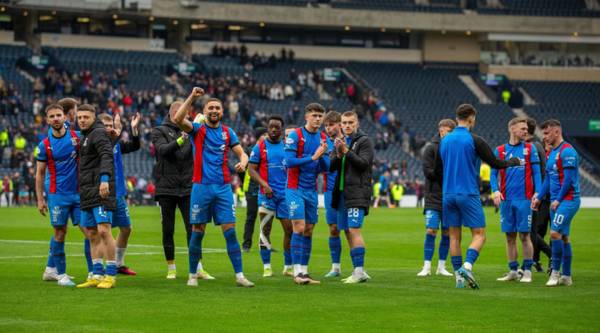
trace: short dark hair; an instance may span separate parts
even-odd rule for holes
[[[45,112],[46,114],[51,110],[57,109],[63,112],[63,114],[67,114],[66,113],[64,109],[61,105],[57,103],[54,103],[49,105],[45,108]]]
[[[442,119],[438,124],[438,128],[445,127],[447,127],[453,129],[457,126],[456,122],[452,119]]]
[[[211,102],[217,102],[221,104],[221,106],[223,106],[223,102],[220,99],[213,97],[206,99],[202,106],[202,110],[203,109]]]
[[[86,111],[91,112],[95,114],[96,111],[94,106],[90,104],[82,104],[82,105],[78,107],[78,112],[81,111]]]
[[[65,113],[67,113],[76,107],[78,104],[77,100],[67,97],[68,98],[63,98],[58,101],[57,103],[62,106],[63,109]]]
[[[334,123],[340,123],[341,121],[341,115],[339,112],[335,111],[330,111],[326,113],[323,122],[323,124]]]
[[[321,104],[317,103],[309,103],[305,108],[305,113],[315,112],[320,113],[325,113],[325,109]]]
[[[540,125],[541,129],[545,129],[549,127],[561,127],[561,124],[559,120],[555,119],[550,119],[545,121]]]
[[[263,135],[266,133],[267,133],[267,129],[264,127],[258,127],[254,129],[255,139],[257,140]]]
[[[271,120],[275,120],[280,122],[283,128],[285,125],[284,118],[279,115],[270,115],[267,120],[267,125]]]
[[[475,108],[470,104],[460,104],[456,110],[456,115],[457,119],[461,120],[465,120],[472,116],[476,116],[477,112]]]
[[[342,117],[354,117],[358,119],[358,114],[354,111],[347,111],[342,114]]]
[[[531,118],[527,118],[526,123],[527,121],[528,130],[528,134],[530,135],[534,135],[537,127],[537,123],[535,119]]]

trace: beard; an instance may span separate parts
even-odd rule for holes
[[[57,130],[55,131],[59,131],[62,128],[64,127],[64,123],[59,123],[61,124],[51,124],[52,129]]]
[[[213,114],[209,113],[205,120],[207,122],[211,124],[217,124],[221,121],[222,117],[221,115],[217,114]],[[214,120],[214,116],[216,115],[216,120]]]

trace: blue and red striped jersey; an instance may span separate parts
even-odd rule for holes
[[[46,163],[47,167],[45,181],[45,192],[51,194],[75,194],[79,192],[78,171],[78,164],[79,156],[78,154],[81,134],[77,131],[67,129],[65,133],[62,137],[58,138],[51,134],[39,143],[38,147],[39,151],[37,160]]]
[[[285,152],[294,152],[297,158],[304,158],[311,157],[321,144],[321,141],[326,139],[326,135],[320,131],[312,133],[301,127],[293,131],[287,136],[285,144]],[[298,166],[291,167],[287,164],[287,188],[292,189],[299,189],[313,191],[317,191],[317,177],[320,172],[327,171],[322,169],[318,161],[312,161]]]
[[[216,128],[212,128],[203,124],[193,123],[193,130],[189,133],[192,137],[192,143],[194,160],[193,183],[210,184],[229,184],[231,180],[230,171],[228,165],[228,154],[231,148],[239,144],[238,137],[232,129],[225,125],[221,124]]]
[[[491,178],[491,187],[493,192],[500,191],[506,200],[531,200],[533,194],[541,191],[541,174],[539,157],[536,147],[530,143],[522,142],[516,145],[506,144],[499,146],[494,150],[494,154],[499,158],[503,160],[509,159],[515,157],[519,158],[523,162],[523,165],[501,170],[496,169],[492,169]]]
[[[563,185],[565,174],[565,169],[569,168],[574,169],[574,178],[570,187],[566,193],[564,200],[572,200],[580,198],[579,174],[578,167],[578,155],[575,149],[568,143],[563,141],[560,145],[549,153],[546,168],[547,175],[550,181],[549,185],[550,197],[551,201],[556,200]]]
[[[274,192],[282,193],[285,189],[287,176],[285,167],[283,162],[285,157],[284,144],[282,140],[274,144],[267,139],[261,139],[253,148],[249,159],[249,163],[257,164],[260,176],[266,181]],[[260,192],[265,193],[261,186]]]

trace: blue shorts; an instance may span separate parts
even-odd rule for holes
[[[266,195],[259,193],[258,198],[258,205],[264,208],[275,212],[276,219],[288,219],[289,217],[288,207],[286,203],[285,196],[284,194],[276,194],[274,193],[271,197],[267,197]]]
[[[506,200],[501,202],[500,207],[500,219],[501,229],[503,233],[513,233],[517,232],[522,233],[527,233],[531,232],[531,223],[532,219],[531,204],[531,200]]]
[[[365,208],[346,208],[343,195],[344,194],[340,195],[340,199],[337,211],[337,226],[338,230],[348,230],[348,228],[361,228],[364,221]]]
[[[120,196],[122,197],[117,197],[117,203],[116,210],[113,215],[112,227],[131,227],[130,215],[126,200],[124,196]]]
[[[79,194],[48,194],[48,207],[51,225],[55,227],[68,225],[68,219],[71,218],[72,224],[75,226],[79,225],[81,212],[80,211],[80,198]]]
[[[443,197],[443,210],[442,214],[445,225],[449,227],[459,227],[463,226],[471,228],[484,228],[486,225],[482,204],[478,195],[450,194],[445,194]]]
[[[190,204],[190,224],[205,224],[213,221],[217,225],[235,223],[235,209],[232,190],[230,184],[203,184],[193,183]]]
[[[425,216],[426,228],[429,229],[434,229],[436,230],[440,228],[440,224],[442,229],[447,229],[447,226],[444,225],[442,218],[442,214],[440,211],[432,209],[426,209],[425,212]]]
[[[332,207],[332,191],[326,191],[324,194],[324,200],[326,215],[326,221],[328,225],[337,224],[338,213],[336,209]]]
[[[90,209],[81,210],[81,227],[95,227],[99,224],[112,223],[113,212],[105,209],[103,206],[97,206]]]
[[[303,190],[299,189],[285,189],[285,197],[289,213],[289,218],[292,220],[303,220],[307,223],[314,224],[318,223],[318,195],[316,191]]]
[[[570,228],[572,220],[576,214],[580,206],[580,198],[575,200],[565,200],[561,202],[556,211],[550,210],[551,226],[551,230],[559,233],[562,235],[568,236],[570,233]]]

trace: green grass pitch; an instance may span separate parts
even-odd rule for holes
[[[186,287],[187,259],[182,225],[179,220],[176,228],[178,280],[165,280],[166,268],[162,254],[159,209],[155,207],[132,207],[133,233],[125,262],[139,273],[136,277],[118,277],[117,288],[110,290],[60,288],[55,283],[41,281],[51,231],[47,218],[41,217],[34,208],[0,209],[0,332],[262,332],[397,332],[401,331],[464,332],[559,331],[568,332],[600,330],[600,227],[597,223],[600,210],[581,209],[572,225],[574,286],[570,287],[546,288],[547,275],[536,273],[532,284],[502,283],[494,280],[506,271],[504,237],[499,231],[498,215],[487,209],[488,241],[474,269],[481,286],[480,290],[455,290],[453,278],[433,276],[425,279],[415,277],[422,264],[424,225],[422,211],[415,209],[375,209],[366,220],[364,231],[367,247],[366,268],[373,279],[366,284],[344,285],[337,280],[322,280],[321,286],[295,286],[289,278],[281,276],[282,252],[273,254],[273,266],[276,276],[268,279],[262,278],[262,265],[256,248],[244,255],[244,270],[248,278],[256,283],[255,289],[236,288],[231,266],[226,254],[221,251],[206,253],[203,260],[204,266],[217,280],[199,282],[199,288]],[[313,276],[322,277],[330,267],[327,226],[322,220],[316,227],[310,270]],[[85,277],[85,264],[82,255],[81,232],[70,227],[66,246],[68,271],[80,283]],[[210,226],[203,247],[224,250],[225,244],[220,229]],[[342,269],[345,277],[351,270],[347,243],[343,241]],[[281,249],[281,228],[275,224],[273,238],[276,248]],[[238,210],[238,221],[243,221],[244,211]],[[238,235],[241,239],[242,222],[238,222]],[[471,235],[465,234],[463,239],[468,241]]]

